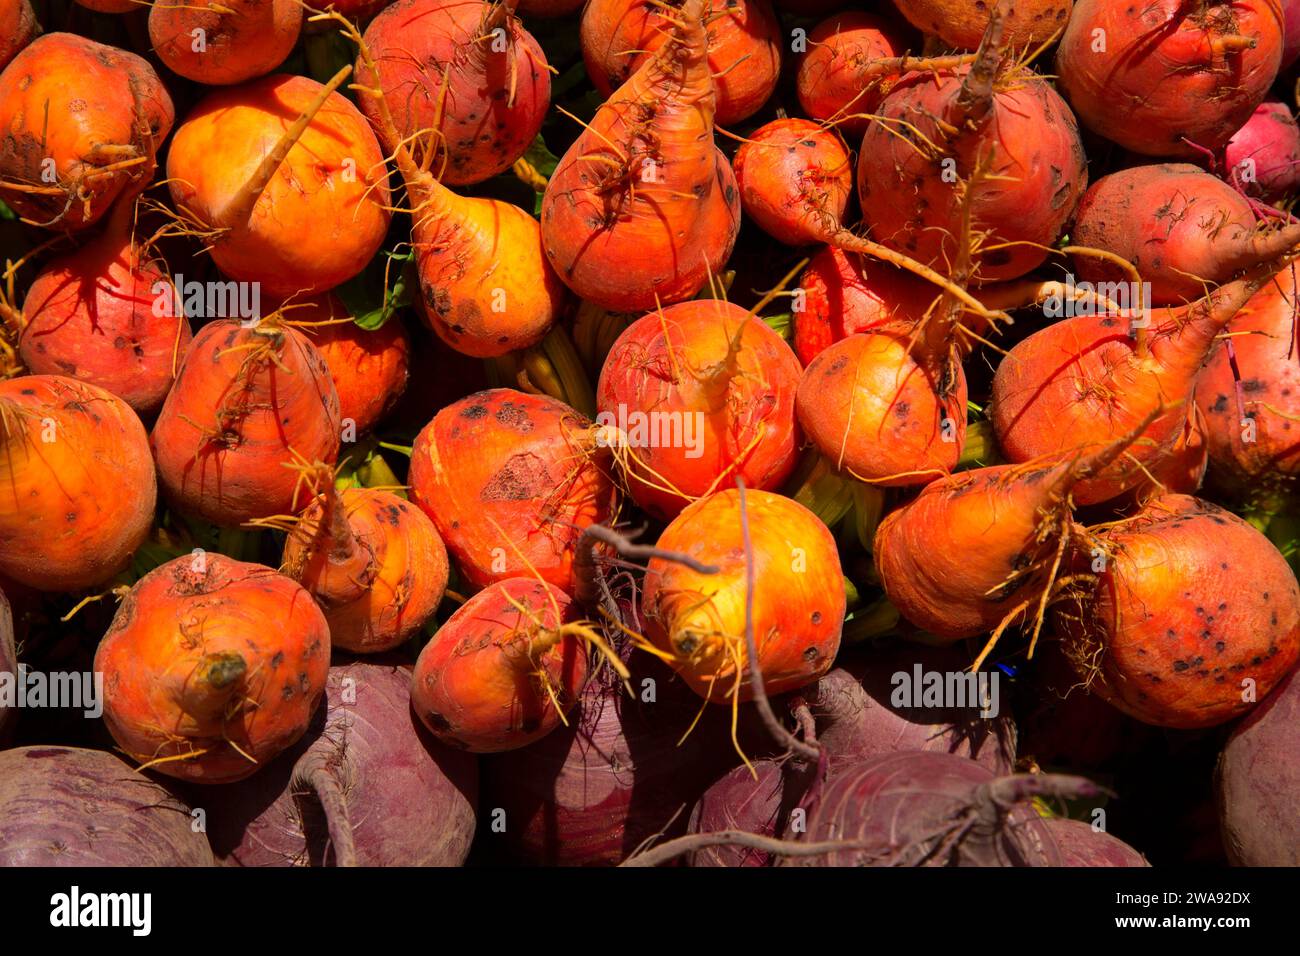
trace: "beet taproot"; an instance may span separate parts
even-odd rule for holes
[[[588,671],[587,650],[574,628],[578,610],[567,594],[552,585],[529,578],[515,577],[498,581],[471,597],[446,621],[420,653],[412,676],[411,701],[415,712],[436,738],[453,747],[475,753],[492,753],[525,747],[552,732],[576,703]]]
[[[583,299],[616,311],[645,311],[693,297],[712,275],[719,275],[731,252],[740,224],[739,197],[730,165],[713,143],[715,88],[707,58],[707,39],[704,21],[709,0],[687,0],[675,17],[671,37],[604,103],[560,161],[545,190],[541,214],[542,236],[547,256],[561,280]]]
[[[393,649],[407,640],[432,617],[442,599],[450,572],[445,548],[431,520],[413,504],[387,490],[364,488],[335,489],[330,466],[315,468],[316,485],[323,489],[287,532],[281,570],[304,586],[321,605],[328,623],[333,646],[357,653],[375,653]]]
[[[709,69],[713,72],[717,99],[715,122],[726,127],[745,120],[761,109],[775,90],[781,69],[781,51],[785,40],[769,0],[710,0],[705,19]],[[598,92],[607,98],[668,41],[674,29],[687,14],[685,0],[674,0],[664,5],[640,3],[635,0],[589,0],[583,10],[579,34],[587,73]]]
[[[1082,125],[1134,152],[1149,156],[1194,157],[1199,149],[1216,150],[1222,147],[1264,98],[1278,72],[1282,56],[1283,16],[1279,0],[1198,0],[1158,0],[1140,5],[1116,0],[1076,0],[1056,55],[1057,83]]]
[[[719,570],[711,575],[659,557],[650,560],[641,599],[641,613],[650,642],[695,692],[713,702],[731,705],[750,698],[753,692],[746,638],[747,567],[754,579],[752,629],[758,640],[758,666],[768,693],[777,694],[810,684],[830,668],[839,649],[846,599],[838,553],[829,530],[810,511],[787,497],[759,490],[744,492],[729,488],[690,504],[667,526],[656,544],[660,549],[681,553]]]
[[[331,464],[336,460],[341,440],[338,397],[322,357],[299,330],[270,320],[251,327],[234,320],[219,320],[204,326],[193,340],[152,431],[150,439],[164,493],[177,508],[223,526],[235,526],[252,519],[297,513],[311,500],[297,473],[286,465],[319,461]]]
[[[388,184],[382,152],[364,116],[336,89],[349,74],[346,67],[324,85],[302,76],[272,75],[208,93],[178,127],[169,148],[166,169],[172,201],[185,212],[188,228],[208,240],[211,258],[226,276],[243,283],[257,283],[264,293],[281,296],[326,291],[357,275],[378,251],[390,224]]]
[[[139,190],[152,173],[153,157],[175,122],[174,108],[168,92],[149,63],[134,54],[69,33],[55,32],[38,37],[16,55],[0,75],[0,161],[0,198],[24,219],[47,228],[72,232],[96,223],[122,194]]]
[[[370,62],[359,56],[356,66],[360,104],[388,153],[395,152],[399,139],[415,137],[417,154],[444,184],[463,185],[480,182],[508,169],[536,138],[550,104],[550,72],[543,50],[514,14],[515,0],[445,2],[441,0],[397,0],[379,12],[365,29],[364,40],[373,55]],[[382,95],[393,118],[392,126],[382,118],[379,102]]]

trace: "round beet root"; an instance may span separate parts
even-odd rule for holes
[[[1103,831],[1096,830],[1086,822],[1060,817],[1049,817],[1041,821],[1061,849],[1062,865],[1074,867],[1144,867],[1149,865],[1143,856],[1131,846]]]
[[[169,867],[212,866],[212,853],[189,808],[158,784],[111,753],[60,746],[28,746],[0,752],[0,867],[121,867],[136,866]]]
[[[817,866],[1043,866],[1062,865],[1062,852],[1030,801],[1041,795],[1084,797],[1097,796],[1101,791],[1083,778],[1048,775],[1019,775],[999,777],[976,762],[947,753],[900,752],[853,763],[832,772],[807,816],[806,833],[799,837],[803,842],[842,841],[850,845],[822,855],[790,858],[792,865]]]
[[[478,776],[475,758],[440,744],[415,720],[410,708],[410,670],[384,663],[354,662],[331,667],[326,684],[326,702],[303,741],[256,776],[240,783],[196,791],[192,800],[207,809],[210,841],[219,860],[231,866],[457,866],[464,862],[475,828]]]
[[[1224,749],[1216,770],[1218,811],[1224,847],[1230,860],[1238,866],[1300,866],[1300,820],[1296,813],[1294,797],[1300,787],[1300,763],[1297,759],[1296,733],[1300,723],[1300,671],[1295,671],[1237,726]]]

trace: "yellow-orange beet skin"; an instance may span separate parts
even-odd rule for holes
[[[729,163],[713,144],[715,93],[707,57],[707,42],[703,21],[707,0],[688,0],[676,16],[682,26],[602,106],[559,163],[548,184],[542,201],[542,237],[547,255],[561,280],[582,298],[613,311],[645,311],[693,297],[705,284],[710,274],[719,275],[734,245],[740,222],[738,192]]]
[[[39,590],[70,591],[101,585],[121,570],[146,537],[154,516],[157,487],[144,426],[125,401],[99,387],[57,375],[29,375],[0,382],[0,573]]]
[[[588,672],[586,649],[570,634],[555,639],[555,630],[577,617],[571,599],[559,589],[530,578],[509,578],[494,584],[468,600],[447,621],[420,653],[412,677],[412,708],[429,730],[445,743],[471,752],[488,753],[516,749],[543,737],[559,726],[561,713],[572,709]],[[548,682],[556,700],[545,689]]]
[[[269,72],[282,64],[297,42],[304,19],[303,6],[296,0],[224,0],[207,7],[161,0],[149,6],[148,32],[154,51],[167,67],[180,75],[206,85],[228,85],[242,82]],[[196,50],[198,36],[203,36],[203,47]]]
[[[415,505],[389,491],[353,487],[316,500],[305,510],[297,527],[286,537],[282,569],[311,592],[325,612],[333,646],[357,653],[374,653],[390,650],[410,638],[435,612],[447,586],[449,567],[445,546],[432,523]],[[331,534],[330,509],[341,508],[344,524],[339,535]]]
[[[245,221],[225,221],[228,205],[253,176],[265,157],[320,93],[323,85],[303,76],[273,75],[211,93],[196,106],[178,128],[168,151],[167,172],[173,202],[190,210],[207,227],[226,230],[215,239],[210,255],[224,274],[239,281],[260,283],[263,293],[283,296],[329,290],[359,273],[379,250],[388,228],[390,199],[382,152],[366,120],[343,95],[332,93],[276,170]]]
[[[132,759],[142,764],[157,760],[154,769],[170,776],[203,783],[232,782],[251,775],[304,735],[324,691],[330,656],[330,634],[324,617],[304,588],[270,568],[202,552],[169,561],[142,578],[124,599],[96,653],[94,670],[104,675],[104,719],[117,744]]]
[[[206,324],[193,339],[150,438],[161,484],[170,502],[184,511],[223,526],[237,526],[252,519],[296,513],[311,500],[290,463],[335,462],[341,441],[338,397],[322,357],[300,331],[267,323],[250,329],[231,319]]]
[[[609,520],[616,496],[611,479],[598,460],[591,422],[560,401],[506,389],[494,389],[474,394],[441,410],[414,440],[409,478],[412,499],[432,519],[463,576],[475,587],[481,588],[501,579],[536,573],[552,585],[568,590],[574,586],[574,547],[585,526]]]
[[[1066,653],[1091,691],[1140,721],[1168,728],[1194,728],[1218,725],[1247,712],[1290,672],[1300,655],[1300,588],[1287,562],[1270,541],[1241,518],[1214,505],[1185,495],[1169,495],[1154,500],[1132,518],[1100,530],[1097,537],[1108,553],[1103,571],[1096,571],[1096,558],[1081,555],[1079,564],[1097,574],[1096,586],[1058,604],[1055,618]]]
[[[152,171],[151,158],[171,130],[175,117],[172,99],[149,63],[137,55],[72,34],[55,32],[38,37],[16,55],[0,75],[0,181],[50,192],[0,187],[0,199],[25,218],[54,229],[76,231],[97,222],[117,198],[145,181]],[[47,160],[52,160],[57,182],[49,182]]]
[[[887,486],[921,485],[950,473],[957,463],[965,439],[967,392],[966,376],[958,368],[950,388],[942,387],[939,374],[917,360],[907,334],[879,333],[854,333],[822,350],[808,366],[799,385],[797,403],[799,420],[805,433],[831,464],[860,480]]]
[[[640,604],[648,638],[669,657],[668,662],[696,693],[716,703],[731,703],[737,688],[737,667],[741,669],[739,692],[742,702],[752,696],[745,636],[746,557],[743,542],[739,490],[732,489],[709,496],[687,507],[664,531],[656,545],[662,549],[683,553],[706,565],[719,567],[717,574],[704,574],[658,556],[649,562]],[[825,525],[803,506],[788,498],[765,491],[746,491],[745,498],[754,565],[753,626],[766,693],[778,694],[811,684],[830,668],[838,652],[846,606],[844,580],[834,539]]]
[[[792,350],[768,326],[739,307],[719,300],[705,299],[681,303],[641,317],[618,336],[604,364],[597,389],[598,423],[626,429],[619,440],[628,442],[628,487],[638,504],[660,519],[672,519],[693,499],[733,484],[737,474],[752,488],[776,490],[795,467],[800,440],[793,404],[801,370]]]

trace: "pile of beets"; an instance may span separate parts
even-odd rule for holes
[[[1300,865],[1300,260],[1297,0],[654,0],[225,0],[215,5],[111,0],[0,0],[0,863],[13,865],[386,866],[483,864],[765,866]]]

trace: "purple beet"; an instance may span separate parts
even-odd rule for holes
[[[150,866],[163,867],[213,866],[213,855],[190,810],[166,789],[116,756],[102,751],[56,746],[31,746],[0,752],[0,867],[21,866],[100,867]]]
[[[1131,846],[1103,831],[1098,831],[1085,822],[1061,817],[1044,818],[1044,823],[1059,847],[1063,858],[1062,865],[1076,867],[1149,867],[1145,858]]]
[[[390,866],[457,866],[464,862],[475,830],[478,778],[476,757],[442,746],[410,714],[409,669],[382,663],[360,661],[330,667],[325,704],[302,742],[255,775],[239,783],[201,788],[193,798],[206,809],[212,847],[223,864],[248,866],[331,865]]]
[[[978,706],[912,707],[903,693],[915,684],[918,665],[922,674],[962,675],[970,660],[954,648],[938,648],[915,644],[900,644],[841,661],[815,685],[802,693],[815,718],[818,739],[828,750],[832,761],[870,757],[893,752],[910,750],[949,753],[974,759],[998,773],[1010,772],[1016,760],[1016,728],[1010,716],[1006,684],[998,673],[998,716],[984,718]]]
[[[1300,670],[1294,671],[1236,726],[1221,755],[1215,775],[1219,819],[1223,845],[1231,863],[1241,866],[1300,866],[1300,814],[1296,807],[1300,794]]]
[[[512,862],[539,865],[593,866],[618,864],[647,839],[663,831],[665,839],[683,834],[691,807],[718,772],[740,761],[729,738],[729,712],[711,705],[681,746],[677,743],[698,715],[702,701],[656,661],[636,660],[631,685],[637,697],[630,697],[621,683],[598,677],[590,681],[565,726],[523,749],[483,756],[483,806],[505,809],[505,832],[483,834],[489,854]],[[654,680],[654,702],[643,701],[646,676]],[[741,742],[750,754],[757,741],[752,731],[746,730]]]
[[[1061,850],[1030,802],[1033,797],[1081,798],[1101,795],[1098,787],[1079,777],[1022,774],[1000,777],[974,760],[946,753],[900,752],[845,764],[832,771],[807,814],[805,835],[787,832],[787,838],[814,842],[847,841],[858,845],[814,856],[786,858],[794,866],[1059,866],[1063,863]]]
[[[729,772],[707,789],[694,808],[688,828],[690,833],[706,833],[724,830],[740,830],[762,836],[775,837],[784,832],[789,823],[791,815],[807,791],[813,770],[806,764],[763,759],[753,761],[754,772],[742,765]],[[767,865],[772,857],[766,851],[737,845],[720,845],[697,850],[689,858],[690,865],[697,867],[737,867]]]

